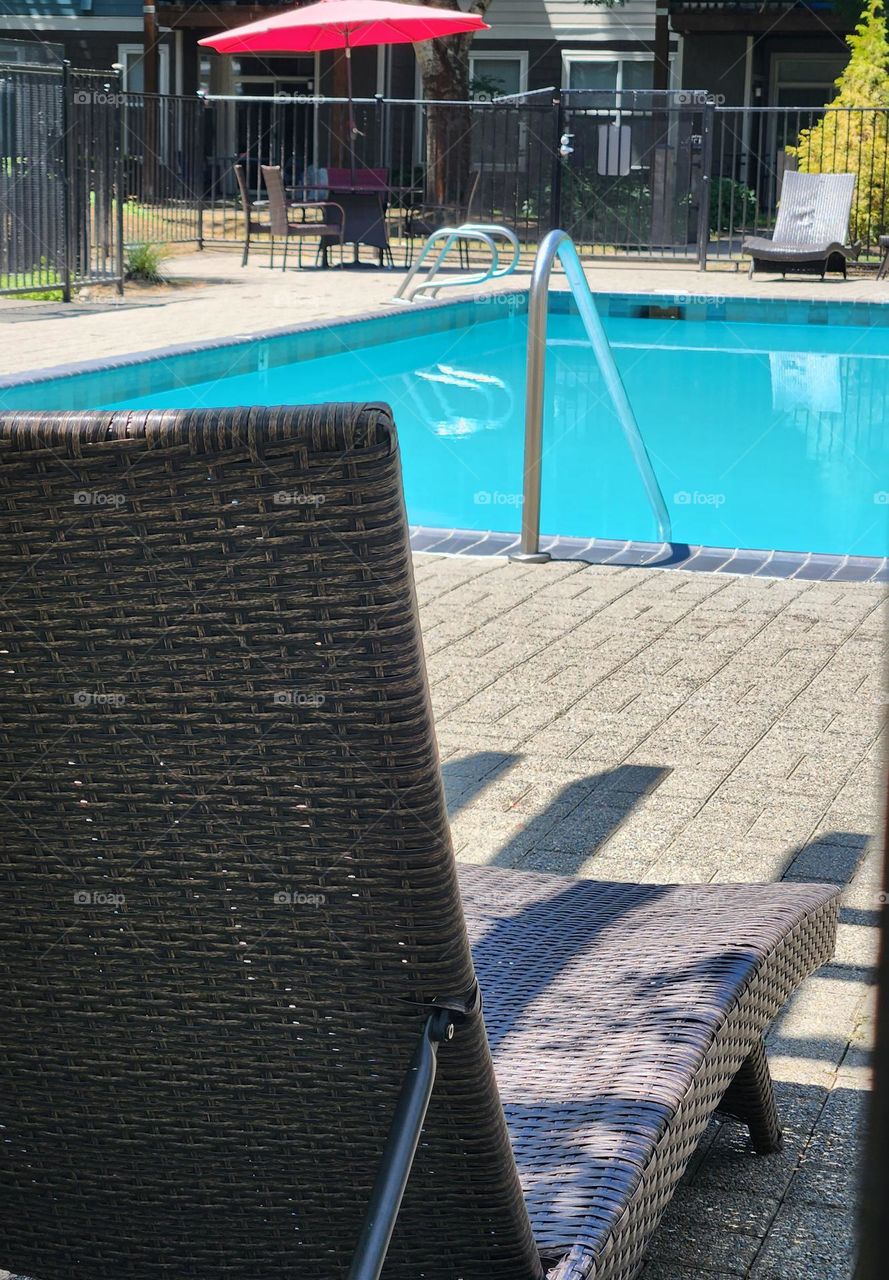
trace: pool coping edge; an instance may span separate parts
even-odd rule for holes
[[[889,584],[889,558],[696,545],[572,538],[549,535],[540,537],[540,548],[556,560],[629,568],[667,569],[769,578],[845,583]],[[507,556],[519,546],[519,534],[488,531],[410,526],[411,551],[436,555],[478,557]]]

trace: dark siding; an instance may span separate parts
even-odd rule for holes
[[[488,39],[473,44],[473,52],[483,56],[486,51],[528,52],[528,91],[553,87],[557,89],[562,88],[562,49],[567,45],[551,40],[527,41],[523,43]],[[399,48],[393,49],[392,78],[392,97],[413,99],[415,91],[413,53],[409,47]],[[573,50],[632,52],[654,50],[647,42],[629,40],[595,41],[572,40],[569,47]]]
[[[726,106],[743,106],[745,67],[746,36],[742,34],[714,34],[708,33],[686,35],[683,51],[682,81],[684,87],[706,90],[724,98]]]
[[[2,34],[4,39],[19,41],[40,41],[47,40],[64,47],[64,55],[74,68],[93,70],[110,70],[118,58],[118,45],[138,43],[140,39],[140,32],[126,31],[122,32],[86,30],[81,32],[11,31],[4,30]],[[171,48],[171,81],[174,76],[175,49]]]
[[[79,17],[85,14],[78,0],[0,0],[0,15],[44,16],[60,16]],[[142,13],[142,0],[94,0],[88,14],[94,17],[139,17]]]

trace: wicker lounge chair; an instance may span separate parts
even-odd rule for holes
[[[630,1277],[710,1116],[718,1106],[748,1122],[756,1151],[773,1151],[780,1139],[761,1035],[792,989],[833,952],[835,888],[806,884],[674,887],[595,883],[467,866],[458,881],[444,804],[416,611],[395,429],[384,406],[0,415],[3,598],[7,620],[2,726],[2,785],[5,811],[0,1092],[4,1138],[0,1175],[0,1268],[46,1280],[376,1278],[404,1182],[408,1183],[384,1268],[386,1280],[573,1280]]]
[[[847,245],[850,214],[856,178],[853,173],[811,174],[788,170],[783,175],[777,219],[772,237],[747,237],[742,244],[742,251],[751,254],[750,277],[756,272],[819,274],[823,280],[826,271],[847,273],[847,261],[858,257],[861,245]]]

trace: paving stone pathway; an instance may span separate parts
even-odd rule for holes
[[[768,1042],[785,1129],[784,1152],[760,1159],[750,1153],[740,1125],[714,1122],[655,1239],[643,1280],[713,1278],[852,1280],[854,1205],[865,1092],[879,883],[876,852],[867,845],[878,824],[885,593],[877,587],[557,563],[526,567],[491,558],[419,556],[415,561],[433,699],[458,859],[601,878],[677,882],[795,879],[835,881],[846,885],[836,960],[804,986],[776,1026]]]

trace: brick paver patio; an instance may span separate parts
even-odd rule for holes
[[[645,1280],[749,1276],[753,1280],[782,1280],[808,1272],[819,1280],[851,1278],[855,1185],[865,1091],[869,1011],[868,966],[872,963],[879,888],[875,854],[866,851],[879,811],[882,591],[876,587],[568,564],[523,567],[490,558],[417,556],[416,570],[443,764],[458,858],[605,879],[679,882],[823,878],[847,885],[836,961],[807,983],[776,1026],[769,1045],[786,1132],[783,1153],[759,1159],[748,1152],[741,1126],[715,1123],[654,1242]]]
[[[759,1159],[748,1152],[740,1126],[713,1125],[655,1240],[644,1280],[719,1278],[846,1280],[852,1276],[855,1176],[867,1075],[872,960],[879,891],[875,851],[866,847],[878,824],[879,730],[883,704],[881,589],[869,586],[557,563],[521,567],[498,559],[417,555],[416,570],[444,770],[458,858],[600,878],[687,882],[768,879],[825,879],[847,884],[836,962],[807,983],[776,1027],[769,1043],[787,1137],[783,1153]],[[175,259],[174,272],[197,282],[174,291],[71,306],[0,299],[0,374],[365,311],[392,295],[399,277],[388,272],[272,272],[255,263],[241,274],[235,255],[212,252]],[[777,284],[728,273],[601,266],[589,273],[595,288],[774,296]],[[790,281],[779,295],[889,299],[889,285],[861,279],[829,285]]]

